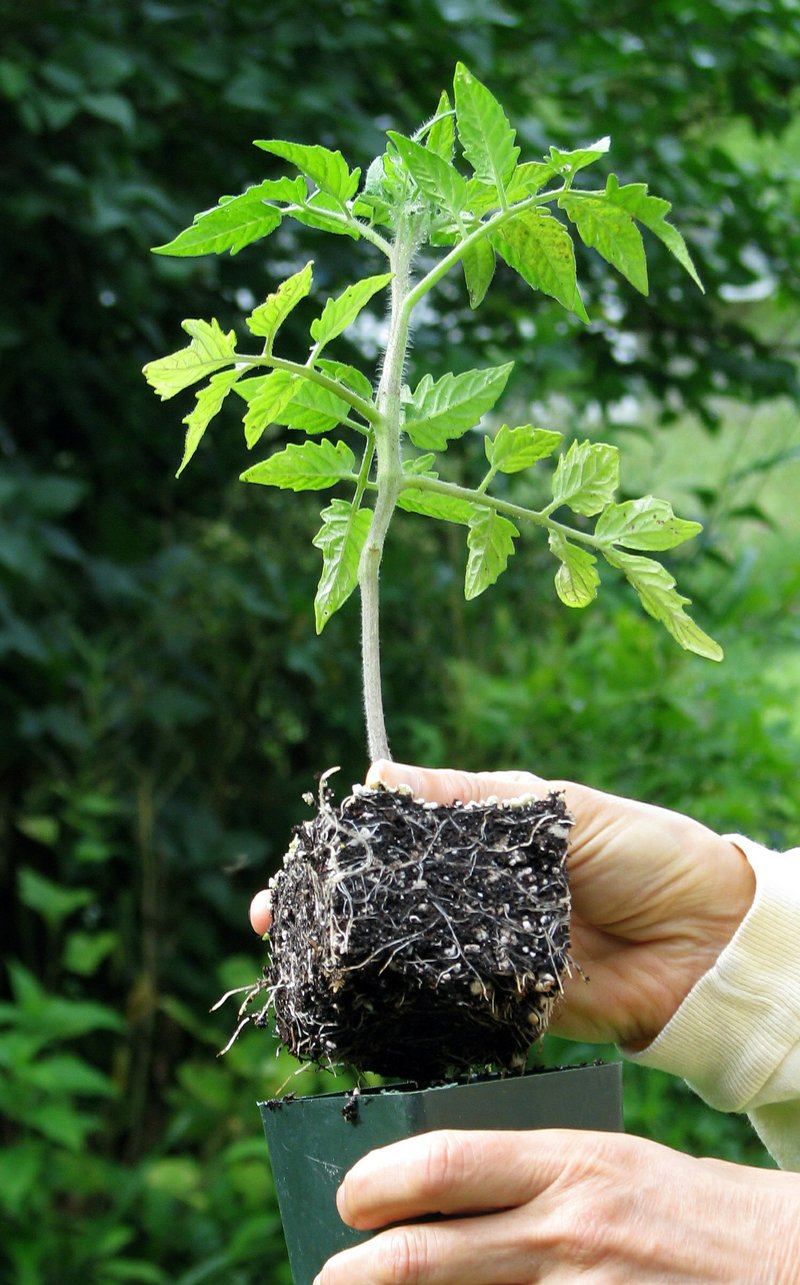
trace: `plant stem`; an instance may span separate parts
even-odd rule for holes
[[[565,186],[554,191],[534,194],[512,205],[502,208],[490,218],[479,223],[470,235],[458,242],[448,254],[441,258],[407,295],[405,303],[406,312],[409,316],[417,302],[445,276],[473,245],[516,215],[527,210],[551,202],[556,199],[566,190]]]
[[[391,256],[392,246],[378,231],[367,222],[355,217],[346,205],[342,205],[341,213],[327,208],[324,213],[327,219],[341,223],[343,227],[352,229],[357,235],[365,238],[389,258]],[[284,213],[292,214],[298,211],[307,212],[309,208],[305,205],[287,205],[284,209]]]
[[[407,353],[411,316],[415,305],[462,257],[473,244],[519,212],[556,199],[560,191],[535,194],[511,206],[505,206],[452,249],[412,288],[409,271],[418,245],[413,216],[398,225],[389,260],[393,272],[388,336],[382,373],[376,397],[377,414],[364,415],[363,408],[352,403],[374,428],[377,459],[376,482],[366,484],[377,492],[371,526],[360,557],[358,579],[361,601],[362,668],[368,751],[371,761],[391,758],[384,718],[380,667],[379,576],[386,534],[403,484],[403,474],[400,450],[402,381]],[[558,528],[550,518],[521,509],[519,515],[542,525]],[[469,496],[500,509],[504,504],[474,491]]]
[[[485,493],[482,484],[476,490],[423,475],[403,478],[401,489],[425,491],[447,496],[481,506],[490,508],[503,515],[555,531],[570,539],[600,550],[610,547],[614,541],[599,538],[591,533],[572,527],[553,519],[550,515],[557,506],[555,502],[540,510],[533,510]]]
[[[330,392],[349,405],[369,423],[374,425],[380,418],[380,413],[376,406],[328,375],[309,366],[268,354],[255,355],[237,354],[235,359],[236,365],[245,365],[249,368],[256,368],[264,366],[294,374]]]
[[[388,334],[381,377],[376,398],[379,417],[374,424],[377,459],[377,494],[371,526],[361,554],[359,569],[359,584],[361,603],[363,685],[368,751],[371,761],[391,758],[384,720],[380,663],[379,574],[386,534],[394,511],[402,480],[400,444],[402,381],[408,345],[409,311],[404,307],[409,290],[410,268],[416,246],[413,224],[400,224],[392,247],[391,264],[393,273]]]

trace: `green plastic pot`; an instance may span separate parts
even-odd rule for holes
[[[355,1232],[340,1221],[335,1205],[335,1193],[346,1171],[365,1153],[397,1140],[436,1129],[532,1129],[550,1127],[610,1131],[623,1130],[621,1063],[537,1071],[509,1078],[483,1077],[468,1082],[421,1090],[410,1084],[366,1090],[356,1097],[341,1092],[303,1098],[291,1098],[259,1103],[295,1285],[310,1285],[329,1256],[369,1238],[372,1233]]]

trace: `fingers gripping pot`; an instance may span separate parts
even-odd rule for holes
[[[413,1135],[439,1129],[514,1130],[557,1128],[622,1131],[622,1065],[615,1063],[556,1069],[540,1069],[524,1075],[471,1077],[465,1081],[419,1090],[415,1084],[395,1084],[387,1088],[304,1097],[289,1096],[259,1103],[270,1156],[294,1285],[311,1285],[329,1257],[365,1240],[376,1233],[355,1231],[340,1220],[335,1203],[337,1188],[351,1166],[369,1151]]]
[[[471,1068],[519,1069],[532,1042],[544,1031],[568,965],[570,901],[565,866],[571,818],[560,796],[439,806],[416,799],[408,792],[358,788],[336,808],[323,784],[318,814],[296,829],[283,869],[272,880],[271,960],[264,976],[270,999],[255,1021],[264,1024],[273,1010],[281,1041],[302,1061],[346,1064],[360,1069],[432,1084]]]

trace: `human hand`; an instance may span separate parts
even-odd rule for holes
[[[564,995],[550,1029],[569,1038],[594,1042],[620,1042],[632,1050],[646,1046],[669,1020],[700,976],[711,967],[734,933],[752,901],[755,883],[751,868],[737,847],[697,822],[675,812],[607,794],[572,782],[548,781],[527,772],[469,773],[455,770],[419,768],[382,760],[371,767],[367,784],[408,785],[415,795],[446,804],[458,799],[511,798],[528,792],[540,796],[553,789],[562,791],[576,821],[570,836],[569,874],[572,896],[571,955],[592,983],[574,976],[565,980]],[[269,893],[263,890],[255,895],[249,912],[253,928],[261,935],[270,927]]]
[[[561,791],[576,821],[570,836],[569,873],[572,898],[571,955],[592,983],[575,976],[566,980],[564,999],[556,1011],[550,1029],[569,1038],[594,1042],[620,1042],[632,1050],[646,1046],[670,1019],[699,977],[711,967],[734,933],[754,897],[754,876],[740,849],[696,821],[665,809],[620,798],[572,782],[546,780],[526,772],[468,773],[454,770],[419,768],[382,760],[371,767],[367,784],[408,785],[416,796],[444,803]]]
[[[562,1285],[635,1281],[639,1283],[746,1282],[750,1285],[789,1285],[800,1280],[800,1176],[687,1157],[666,1147],[632,1136],[564,1130],[524,1132],[447,1131],[424,1134],[369,1153],[346,1176],[336,1199],[340,1215],[349,1226],[366,1231],[440,1212],[447,1221],[396,1226],[330,1259],[314,1285],[518,1285],[533,1281]]]

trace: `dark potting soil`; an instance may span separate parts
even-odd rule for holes
[[[412,798],[409,793],[353,787],[355,792],[334,808],[324,787],[317,815],[297,828],[282,870],[272,879],[271,959],[260,988],[269,996],[255,1023],[264,1026],[274,1017],[281,1042],[301,1061],[344,1066],[433,1084],[473,1068],[521,1069],[529,1046],[543,1033],[568,964],[570,903],[565,864],[571,816],[557,793],[541,800],[439,806]]]

